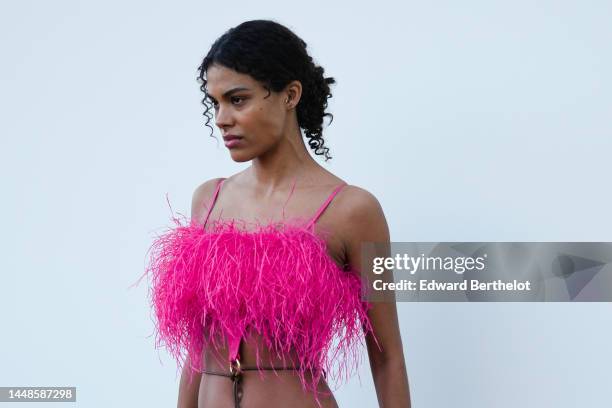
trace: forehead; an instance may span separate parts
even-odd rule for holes
[[[247,88],[254,91],[262,86],[248,74],[240,73],[230,68],[214,64],[207,69],[206,73],[206,81],[207,79],[206,89],[209,94],[214,97],[220,97],[227,91],[234,88],[241,87]]]

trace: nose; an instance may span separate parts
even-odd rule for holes
[[[231,125],[232,123],[232,115],[229,109],[225,107],[221,104],[220,103],[216,113],[215,114],[215,120],[216,126],[222,129]]]

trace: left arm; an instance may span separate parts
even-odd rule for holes
[[[381,350],[376,344],[370,333],[366,337],[366,342],[370,364],[380,407],[387,408],[411,408],[409,386],[394,294],[389,302],[372,302],[372,308],[367,312]],[[378,242],[387,244],[387,249],[382,253],[375,256],[389,256],[388,248],[390,239],[388,226],[382,209],[377,199],[367,191],[353,186],[346,198],[348,204],[346,208],[343,232],[342,234],[347,261],[353,271],[363,271],[361,263],[361,242]],[[369,278],[364,281],[369,282]]]

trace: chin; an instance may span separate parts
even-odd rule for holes
[[[233,161],[238,162],[240,163],[249,161],[253,159],[253,155],[248,153],[249,152],[235,150],[231,151],[230,150],[230,155]]]

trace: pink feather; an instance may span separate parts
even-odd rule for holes
[[[216,352],[221,347],[212,340],[219,336],[244,336],[248,328],[260,334],[272,355],[285,356],[292,350],[297,351],[300,380],[304,389],[313,392],[319,404],[317,385],[324,369],[333,384],[337,385],[351,378],[360,363],[360,349],[365,332],[374,334],[367,313],[372,304],[361,300],[362,282],[358,272],[340,268],[328,254],[325,240],[296,220],[279,225],[256,225],[255,229],[247,231],[244,222],[233,220],[213,221],[209,232],[195,222],[173,218],[177,227],[170,228],[156,238],[151,246],[146,272],[151,280],[151,296],[156,322],[156,347],[164,346],[182,368],[187,355],[201,356],[203,349],[211,347]],[[266,366],[260,361],[258,348],[257,353],[257,367]],[[306,373],[311,373],[311,382],[306,379]]]

